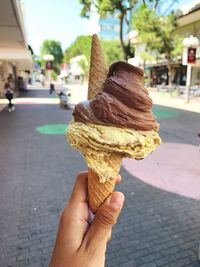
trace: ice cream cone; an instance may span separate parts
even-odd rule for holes
[[[121,165],[122,157],[121,157],[115,153],[109,153],[102,151],[93,151],[90,157],[88,156],[85,157],[87,163],[89,167],[88,172],[88,194],[89,206],[92,212],[96,213],[97,209],[114,190],[114,189],[119,171]],[[109,172],[113,173],[112,178],[108,179],[106,176]],[[93,156],[95,152],[99,154],[94,158]],[[100,172],[100,168],[102,168],[102,172]]]
[[[99,39],[97,35],[98,34],[94,34],[92,38],[91,56],[90,63],[89,81],[88,90],[88,98],[89,100],[93,98],[97,93],[101,91],[102,87],[103,84],[106,78],[108,73],[108,69],[106,63],[102,48],[101,47]]]
[[[101,183],[99,178],[97,174],[93,171],[90,169],[89,168],[88,175],[88,186],[89,204],[90,210],[94,213],[96,213],[97,209],[114,190],[115,185],[116,183],[116,179],[111,179],[103,183]]]
[[[127,63],[119,61],[111,65],[109,75],[105,62],[102,49],[97,35],[93,35],[92,42],[88,95],[89,101],[85,101],[77,105],[73,113],[74,119],[70,124],[67,131],[67,138],[72,147],[81,150],[87,164],[89,170],[88,175],[88,194],[89,206],[92,212],[96,213],[97,209],[112,192],[113,192],[123,157],[128,157],[138,159],[142,159],[155,150],[161,142],[161,140],[157,132],[158,128],[154,127],[157,123],[151,112],[152,102],[148,95],[147,91],[143,85],[143,72]],[[103,94],[96,95],[103,90]]]
[[[98,37],[95,33],[92,38],[91,56],[90,65],[89,83],[88,92],[88,100],[92,99],[96,94],[101,91],[104,82],[106,78],[108,73],[108,69],[106,63],[103,51],[101,47],[100,42]],[[104,201],[114,189],[116,179],[111,179],[103,183],[99,181],[100,179],[95,172],[89,169],[88,176],[88,188],[89,200],[89,204],[91,211],[95,213],[97,209]]]

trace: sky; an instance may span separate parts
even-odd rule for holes
[[[35,54],[40,55],[40,48],[43,40],[48,39],[52,39],[60,41],[63,49],[66,49],[75,40],[77,36],[89,33],[88,26],[88,20],[80,17],[80,13],[81,7],[78,0],[23,0],[22,2],[24,13],[25,26],[26,30],[28,43],[32,46]]]
[[[40,48],[43,40],[48,39],[53,39],[61,42],[62,48],[63,50],[70,46],[71,43],[75,40],[77,36],[82,35],[94,33],[96,30],[96,26],[93,22],[91,23],[86,19],[80,17],[81,4],[79,4],[79,0],[21,0],[24,12],[24,17],[28,43],[32,46],[33,50],[36,55],[40,55]],[[182,4],[190,2],[192,0],[176,0],[174,6],[176,8]],[[166,5],[172,1],[165,1]]]

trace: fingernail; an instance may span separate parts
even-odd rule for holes
[[[110,199],[109,203],[112,208],[118,210],[116,209],[121,209],[123,205],[124,201],[124,195],[121,193],[114,193],[110,196]]]

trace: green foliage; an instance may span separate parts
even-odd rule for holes
[[[92,40],[91,36],[87,35],[88,36],[81,35],[83,36],[78,36],[74,42],[72,43],[70,47],[65,50],[64,55],[64,62],[68,63],[68,64],[70,63],[70,59],[79,55],[84,55],[86,58],[88,62],[89,62],[91,46],[91,40]]]
[[[172,14],[165,16],[158,16],[155,10],[150,8],[146,5],[141,5],[138,9],[134,14],[133,19],[133,26],[138,32],[140,41],[146,44],[146,53],[152,54],[152,50],[158,59],[160,57],[164,57],[167,61],[168,72],[169,80],[169,85],[173,84],[172,83],[171,76],[171,65],[172,61],[180,56],[182,52],[182,44],[181,39],[177,37],[174,33],[175,29],[176,29],[177,25],[176,17]],[[144,63],[145,65],[145,58]]]
[[[89,64],[87,59],[85,58],[84,58],[79,61],[79,65],[83,71],[84,77],[86,79],[90,78],[89,77]]]
[[[127,25],[129,28],[129,16],[127,16],[128,12],[129,11],[136,5],[137,1],[138,0],[124,0],[126,1],[118,0],[98,0],[94,1],[90,0],[79,0],[82,5],[81,16],[89,18],[88,17],[90,16],[90,12],[91,4],[93,3],[96,7],[101,17],[105,17],[108,13],[114,14],[117,10],[119,13],[119,17],[120,31],[119,36],[122,49],[123,49],[124,57],[126,59],[132,56],[132,52],[129,39],[125,44],[125,42],[123,32],[123,25],[125,21]]]
[[[99,0],[95,1],[89,0],[79,0],[82,5],[81,16],[85,17],[89,17],[90,15],[90,8],[92,3],[95,4],[96,7],[101,15],[105,14],[105,12],[108,12],[113,13],[117,10],[123,12],[125,12],[129,10],[134,7],[137,1],[138,0],[128,0],[124,1],[120,0]]]
[[[43,41],[41,49],[41,54],[42,58],[45,54],[50,54],[54,56],[54,62],[60,64],[62,63],[63,55],[62,49],[61,47],[61,43],[57,41],[53,40],[46,40],[44,41]]]
[[[92,0],[79,0],[80,2],[81,5],[82,3],[82,9],[80,14],[82,17],[86,17],[88,18],[90,17],[90,13],[88,12],[90,12],[90,8],[92,3]]]
[[[72,43],[70,47],[65,50],[64,55],[64,62],[68,63],[68,64],[70,63],[70,59],[77,56],[84,55],[85,58],[81,59],[79,63],[80,66],[83,71],[85,78],[87,78],[89,74],[89,63],[90,57],[91,45],[92,37],[88,35],[84,36],[83,34],[82,36],[78,36],[74,42]]]
[[[174,35],[174,31],[177,26],[177,22],[175,16],[171,14],[167,16],[158,16],[155,10],[151,9],[146,5],[143,5],[137,9],[133,16],[133,28],[137,30],[139,34],[139,39],[147,45],[147,51],[153,51],[157,54],[157,58],[160,55],[164,55],[167,60],[171,61],[176,57],[182,53],[181,39]]]
[[[49,54],[53,55],[54,56],[53,67],[54,71],[58,74],[60,69],[60,65],[62,62],[63,58],[63,54],[61,46],[61,43],[57,41],[53,40],[44,40],[42,44],[42,46],[40,50],[41,55],[42,59],[44,55]],[[43,59],[42,62],[43,67],[45,67],[45,62]]]
[[[142,51],[140,55],[144,62],[148,61],[152,61],[155,60],[155,57],[146,51],[143,51],[143,53]]]
[[[84,73],[84,76],[87,78],[89,74],[89,65],[90,59],[91,47],[92,37],[90,36],[78,36],[76,40],[72,43],[70,47],[65,50],[64,55],[64,62],[68,63],[69,64],[70,63],[70,59],[77,56],[84,55],[85,59],[80,60],[79,64],[82,69]],[[110,41],[105,41],[101,40],[101,42],[103,49],[107,62],[108,66],[109,65],[115,61],[124,59],[123,58],[123,52],[121,47],[119,41],[114,40]]]
[[[57,74],[58,74],[54,69],[51,73],[51,78],[54,80],[56,80]]]
[[[114,40],[110,41],[105,41],[101,40],[101,43],[103,48],[104,54],[105,52],[106,59],[108,66],[114,62],[123,59],[123,52],[120,44],[119,41]]]
[[[175,28],[176,30],[177,24],[175,17],[173,15],[169,15],[169,16],[164,17],[161,23],[160,31],[161,41],[161,45],[159,51],[161,53],[165,54],[166,58],[166,59],[171,60],[178,56],[180,56],[182,53],[182,39],[176,35],[174,33]]]

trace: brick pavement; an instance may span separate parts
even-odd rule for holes
[[[0,267],[40,267],[47,266],[55,237],[60,213],[64,206],[71,190],[75,175],[81,170],[85,169],[85,165],[80,154],[70,149],[63,135],[42,135],[36,132],[35,128],[40,125],[47,124],[64,123],[69,121],[71,117],[71,112],[59,109],[58,105],[17,105],[15,113],[9,113],[4,109],[0,114],[0,233]],[[125,179],[117,188],[126,194],[126,203],[118,223],[114,228],[112,240],[108,245],[106,267],[112,267],[122,266],[127,267],[159,267],[200,266],[197,257],[200,238],[200,201],[186,198],[154,188],[131,176],[122,168],[121,173]],[[195,133],[198,129],[198,117],[196,113],[182,112],[180,117],[161,121],[161,134],[164,140],[176,142],[182,142],[194,144],[198,143]],[[41,95],[40,91],[31,92],[31,96]]]

